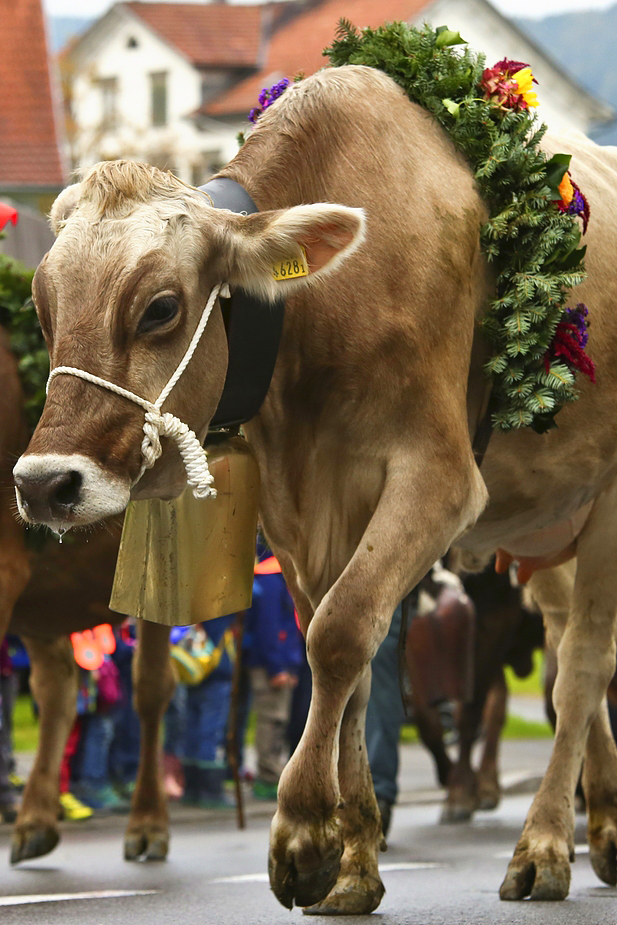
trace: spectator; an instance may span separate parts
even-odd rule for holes
[[[81,734],[76,757],[72,768],[73,792],[84,804],[95,810],[111,812],[126,812],[129,807],[128,802],[117,794],[111,783],[109,771],[109,753],[114,734],[114,720],[113,711],[120,699],[119,675],[118,670],[110,656],[105,655],[102,663],[98,669],[88,672],[82,688],[84,700],[81,716]]]
[[[186,632],[180,643],[171,648],[179,680],[187,684],[186,725],[183,754],[184,790],[184,802],[204,808],[226,808],[230,806],[223,790],[226,772],[225,747],[226,729],[230,703],[235,649],[232,625],[235,618],[233,614],[199,624]]]
[[[113,630],[116,643],[116,647],[111,657],[118,671],[119,693],[118,702],[111,712],[114,727],[109,756],[110,775],[114,786],[123,797],[127,798],[131,796],[134,789],[139,762],[140,733],[139,720],[133,706],[132,666],[136,642],[134,621],[128,620]]]
[[[273,556],[268,555],[256,564],[252,606],[246,616],[247,664],[249,668],[256,721],[257,776],[253,788],[254,796],[260,799],[275,799],[279,780],[285,758],[286,732],[290,717],[292,692],[297,682],[298,673],[303,661],[302,638],[296,622],[293,603],[285,584],[279,564]]]
[[[18,803],[18,793],[11,779],[15,769],[15,763],[13,755],[12,738],[13,682],[11,661],[8,642],[6,637],[0,646],[0,816],[4,822],[12,823],[16,819]]]
[[[184,775],[182,765],[184,743],[186,732],[187,684],[177,683],[165,715],[164,724],[163,766],[165,792],[170,799],[180,799],[184,794]]]

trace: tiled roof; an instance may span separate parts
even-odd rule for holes
[[[292,77],[299,72],[310,75],[327,64],[322,52],[334,39],[338,21],[344,17],[360,28],[368,26],[375,27],[387,21],[402,20],[408,21],[414,18],[429,4],[429,0],[327,0],[319,5],[296,17],[276,31],[271,40],[265,56],[265,63],[259,73],[244,80],[206,105],[202,111],[208,115],[215,116],[246,113],[257,104],[259,91],[284,76]]]
[[[238,67],[255,67],[260,64],[259,55],[262,37],[263,22],[269,15],[269,6],[231,6],[224,3],[203,4],[195,3],[140,2],[140,0],[132,0],[122,5],[138,17],[163,39],[176,48],[197,67],[233,66]]]
[[[64,181],[56,132],[45,30],[40,0],[0,0],[0,187],[62,187]]]

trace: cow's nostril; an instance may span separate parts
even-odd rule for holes
[[[83,479],[82,474],[78,471],[73,470],[64,473],[56,480],[56,484],[53,488],[52,498],[53,502],[64,507],[70,507],[76,504],[79,499],[80,490],[82,485]]]

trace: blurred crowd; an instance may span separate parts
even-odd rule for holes
[[[279,564],[268,549],[258,543],[252,605],[247,611],[171,630],[170,655],[177,685],[164,720],[162,767],[168,796],[193,806],[218,809],[233,806],[231,767],[228,759],[230,743],[236,749],[240,778],[249,784],[256,799],[275,800],[280,773],[302,734],[310,701],[311,681],[304,643]],[[100,812],[128,812],[139,764],[139,722],[132,703],[132,665],[136,642],[136,626],[130,619],[117,628],[106,625],[71,636],[80,678],[76,718],[65,749],[60,778],[61,802],[66,819],[80,820]],[[16,682],[28,661],[18,639],[8,639],[0,650],[0,691],[3,713],[0,726],[0,812],[6,821],[14,820],[21,782],[17,776],[11,742],[13,704]],[[248,762],[246,741],[255,745]],[[236,731],[235,744],[229,722]]]

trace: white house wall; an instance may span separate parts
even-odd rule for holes
[[[591,122],[591,113],[584,96],[564,78],[560,71],[553,68],[542,54],[483,0],[436,0],[412,24],[419,25],[426,21],[433,27],[444,25],[455,31],[459,31],[473,51],[485,53],[488,68],[505,57],[530,64],[538,83],[536,90],[540,104],[536,111],[540,119],[548,124],[553,131],[578,130],[588,134]]]
[[[186,116],[201,105],[202,76],[196,68],[137,19],[115,9],[85,40],[75,56],[76,74],[73,85],[73,116],[79,128],[73,154],[79,166],[88,166],[102,159],[129,157],[147,160],[172,169],[188,183],[192,178],[192,166],[200,160],[204,152],[213,152],[224,164],[237,150],[234,132],[223,125],[219,132],[200,133]],[[167,71],[167,126],[155,127],[151,125],[151,94],[150,73]],[[102,132],[102,93],[98,81],[107,78],[117,78],[117,129]],[[131,37],[137,41],[138,47],[130,48],[126,45]]]

